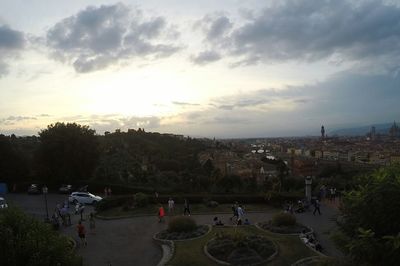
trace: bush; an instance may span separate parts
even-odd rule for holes
[[[197,227],[196,223],[192,218],[184,216],[180,216],[172,218],[168,224],[168,231],[171,232],[188,232],[193,231],[197,229]]]
[[[0,211],[0,261],[2,266],[29,265],[38,265],[49,266],[53,265],[70,266],[75,266],[82,265],[80,257],[78,257],[71,246],[68,238],[54,231],[50,226],[39,221],[25,214],[21,211],[12,207]]]
[[[134,198],[135,197],[129,196],[112,196],[114,197],[104,198],[98,202],[95,207],[96,211],[102,211],[113,208],[123,206],[129,205],[133,204]]]
[[[288,213],[276,213],[272,218],[272,225],[275,226],[292,226],[296,224],[296,220],[295,216]]]
[[[149,199],[147,195],[143,193],[139,192],[135,194],[134,198],[136,207],[143,207],[147,206],[148,202],[149,204]]]

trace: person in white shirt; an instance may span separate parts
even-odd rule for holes
[[[171,198],[169,198],[168,203],[168,211],[170,215],[172,215],[174,211],[174,207],[175,203],[173,199]]]
[[[237,225],[242,225],[242,223],[244,216],[244,211],[242,207],[242,205],[239,205],[237,209],[238,217]]]

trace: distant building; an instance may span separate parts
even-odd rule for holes
[[[400,135],[400,130],[395,121],[394,122],[392,126],[389,131],[389,133],[390,137],[395,138],[399,137]]]
[[[324,140],[325,138],[325,129],[323,125],[321,127],[321,139]]]

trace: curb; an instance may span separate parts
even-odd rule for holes
[[[322,257],[318,256],[310,256],[312,257],[307,257],[299,260],[292,264],[290,265],[293,266],[298,266],[302,265],[302,264],[307,262],[311,262],[315,259],[318,259]]]
[[[262,265],[273,260],[279,253],[279,247],[274,241],[270,240],[268,240],[272,242],[275,248],[275,252],[269,257],[261,262],[254,264],[248,264],[248,266],[253,266]],[[204,252],[207,257],[218,264],[223,265],[232,265],[232,264],[225,261],[222,261],[218,259],[211,255],[208,251],[208,247],[207,243],[204,245],[203,250]],[[213,238],[208,241],[210,241],[216,238]]]

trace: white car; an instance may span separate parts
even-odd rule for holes
[[[7,208],[8,206],[8,205],[5,200],[4,198],[0,197],[0,209]]]
[[[92,194],[88,192],[73,192],[69,197],[69,202],[73,203],[88,204],[95,204],[100,201],[102,200],[102,198],[98,196]]]

